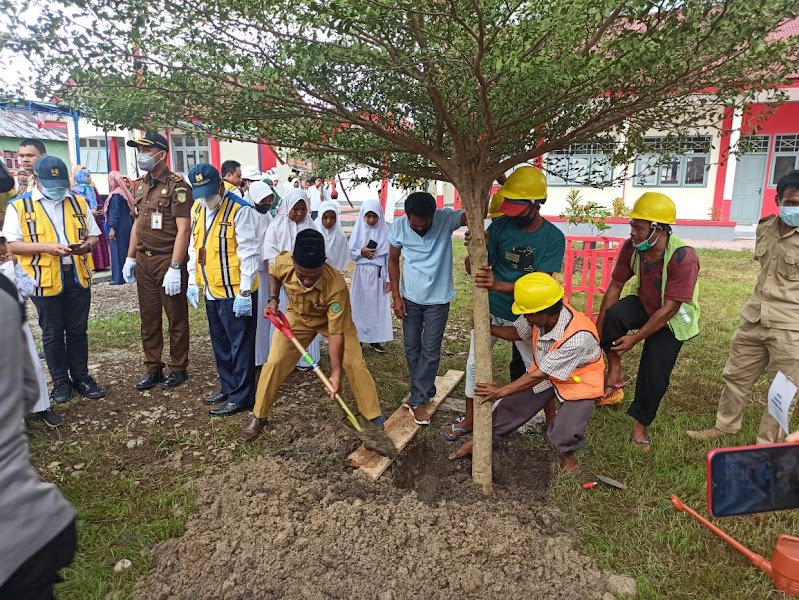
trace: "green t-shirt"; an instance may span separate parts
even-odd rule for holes
[[[546,219],[535,232],[523,232],[509,217],[500,217],[492,222],[488,229],[489,239],[487,246],[488,256],[496,281],[514,282],[524,275],[535,272],[562,272],[566,241],[564,234],[554,225]],[[512,313],[513,294],[490,291],[489,296],[489,305],[491,314],[504,319],[514,320],[518,317]]]

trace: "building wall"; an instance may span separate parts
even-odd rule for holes
[[[49,155],[57,156],[70,166],[70,157],[68,147],[68,142],[65,141],[41,140],[44,144]],[[23,138],[0,138],[0,152],[4,153],[8,151],[16,153],[19,149],[19,145]]]

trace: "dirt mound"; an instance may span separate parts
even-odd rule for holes
[[[400,472],[403,487],[417,489],[413,492],[392,487],[389,481],[370,482],[356,473],[339,472],[278,457],[261,457],[205,476],[195,482],[200,513],[190,520],[185,536],[161,544],[154,549],[154,570],[138,584],[135,597],[142,600],[169,599],[211,600],[310,599],[426,599],[477,598],[608,599],[617,593],[634,592],[634,582],[600,570],[594,561],[572,550],[570,538],[544,533],[552,530],[553,512],[519,493],[520,489],[500,488],[488,499],[475,493],[461,466],[442,478],[440,473],[414,477],[415,459]],[[439,494],[443,482],[447,494]]]

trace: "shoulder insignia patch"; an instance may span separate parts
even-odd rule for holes
[[[341,304],[337,302],[333,302],[329,307],[330,312],[333,314],[338,314],[342,312],[342,308]]]
[[[180,203],[184,203],[186,201],[187,197],[187,192],[186,188],[176,188],[175,192],[177,201]]]
[[[170,174],[170,178],[174,181],[179,183],[184,182],[184,178],[179,175],[172,173],[174,174]]]

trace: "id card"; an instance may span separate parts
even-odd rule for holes
[[[151,229],[156,230],[162,230],[162,213],[153,213],[151,216]]]
[[[206,251],[205,247],[201,247],[198,252],[197,257],[197,262],[200,266],[205,265],[206,255]]]

